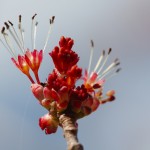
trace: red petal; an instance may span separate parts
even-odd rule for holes
[[[58,93],[53,89],[51,91],[51,97],[57,102],[61,101],[60,100],[60,97]]]
[[[91,76],[90,77],[90,82],[95,82],[96,79],[98,75],[96,74],[98,73],[92,72]]]

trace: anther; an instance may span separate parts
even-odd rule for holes
[[[19,23],[21,23],[21,17],[23,16],[19,15]]]
[[[36,13],[32,16],[32,20],[34,20],[34,19],[37,14]]]
[[[50,24],[47,36],[45,42],[44,46],[43,51],[44,52],[46,48],[48,42],[49,36],[51,32],[52,28],[54,22],[55,16],[52,16],[49,22],[50,22]]]
[[[7,22],[4,23],[7,29],[9,29],[9,26]]]
[[[112,49],[110,48],[109,47],[108,54],[109,55],[111,53]]]
[[[91,42],[91,47],[94,47],[94,43],[92,39]]]
[[[119,62],[114,65],[116,66],[120,65],[120,62]]]
[[[118,68],[116,71],[116,73],[120,72],[121,68]]]
[[[50,20],[50,24],[53,24],[54,22],[55,16],[52,16]]]
[[[2,27],[1,33],[4,34],[5,30],[5,27]]]
[[[91,66],[93,55],[94,47],[94,43],[91,39],[91,49],[89,61],[88,72],[89,74],[90,72]]]
[[[7,22],[12,26],[13,26],[13,23],[10,21]]]
[[[105,50],[103,50],[102,54],[104,57],[105,53]]]

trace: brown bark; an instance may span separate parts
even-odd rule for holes
[[[84,149],[82,145],[82,144],[79,143],[77,136],[78,128],[75,126],[76,120],[70,116],[65,114],[61,114],[63,115],[60,115],[59,120],[64,132],[64,136],[67,142],[67,150],[82,150]]]

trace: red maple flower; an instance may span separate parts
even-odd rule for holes
[[[50,20],[50,28],[45,43],[43,50],[38,51],[38,50],[35,49],[35,43],[37,27],[38,23],[35,19],[35,16],[38,14],[35,14],[32,18],[32,24],[31,35],[32,41],[31,40],[33,52],[32,50],[31,52],[28,48],[25,48],[24,35],[24,30],[22,27],[22,18],[20,14],[19,17],[19,21],[18,28],[19,32],[18,34],[16,30],[14,27],[13,23],[9,21],[4,23],[5,25],[5,27],[3,27],[1,32],[4,38],[4,43],[1,39],[1,41],[4,46],[9,52],[12,56],[11,60],[12,60],[15,65],[16,65],[18,69],[26,75],[33,84],[34,82],[34,81],[29,72],[30,72],[30,68],[32,70],[35,76],[37,83],[40,83],[40,81],[38,73],[39,68],[43,58],[43,52],[45,49],[47,45],[48,39],[52,25],[54,21],[54,15]],[[22,53],[17,55],[16,50],[15,51],[13,45],[10,41],[13,39],[18,47],[19,49],[19,53]]]
[[[113,63],[103,70],[103,68],[107,60],[111,50],[109,50],[108,54],[105,58],[105,52],[101,55],[94,70],[90,74],[90,65],[92,59],[91,57],[88,70],[85,70],[85,74],[82,78],[82,69],[78,67],[77,63],[79,58],[77,54],[71,49],[73,45],[73,40],[70,38],[61,37],[59,43],[59,47],[55,47],[50,54],[55,65],[54,71],[48,75],[47,82],[42,85],[40,84],[33,84],[31,88],[34,95],[39,100],[41,105],[47,109],[52,117],[59,119],[59,115],[66,113],[73,114],[74,118],[79,119],[88,115],[97,110],[97,109],[101,104],[105,104],[107,102],[113,101],[115,98],[115,94],[114,90],[111,90],[106,93],[106,98],[104,97],[102,92],[104,84],[108,77],[106,78],[104,77],[110,73],[116,73],[121,69],[116,69],[119,63],[117,58]],[[47,132],[49,126],[45,122],[44,124],[40,123],[41,128],[46,130],[47,134],[52,132]],[[77,87],[76,83],[79,79],[83,79],[84,83]]]
[[[43,50],[39,51],[35,50],[32,52],[28,49],[25,54],[25,59],[27,63],[33,72],[35,76],[38,83],[40,83],[40,81],[38,75],[38,71],[43,58]]]
[[[33,94],[39,102],[41,106],[48,110],[48,114],[45,115],[39,119],[39,125],[44,132],[47,134],[55,133],[59,125],[59,118],[61,114],[70,114],[76,120],[86,116],[97,110],[100,105],[115,100],[115,91],[113,90],[108,91],[105,97],[103,93],[103,88],[106,81],[121,70],[117,67],[120,63],[118,59],[115,59],[111,64],[106,67],[106,63],[111,53],[111,49],[109,49],[107,53],[103,51],[98,60],[96,65],[94,69],[91,69],[92,60],[94,44],[91,40],[91,52],[88,69],[85,69],[85,73],[82,77],[82,70],[84,69],[78,67],[79,56],[76,52],[72,50],[74,44],[74,40],[69,37],[65,37],[63,36],[60,38],[59,45],[54,47],[54,48],[49,54],[53,61],[55,67],[52,72],[48,76],[46,82],[41,83],[38,72],[43,59],[43,54],[47,44],[48,40],[48,35],[43,49],[39,51],[35,49],[35,45],[36,33],[38,23],[35,19],[36,13],[32,18],[32,51],[31,51],[25,47],[24,40],[24,31],[22,25],[21,16],[19,16],[19,32],[22,35],[18,35],[11,22],[9,21],[5,23],[6,30],[4,26],[1,31],[4,37],[5,45],[3,41],[3,44],[9,51],[12,56],[12,60],[16,67],[29,78],[32,84],[31,86],[31,90]],[[17,55],[11,43],[9,42],[12,37],[14,39],[21,53]],[[37,82],[35,83],[33,79],[30,74],[30,68],[33,73]],[[54,16],[50,20],[51,25],[48,34],[49,35],[52,25],[54,21]],[[82,79],[78,84],[77,84],[78,79]]]
[[[66,38],[62,36],[59,42],[59,47],[57,46],[53,49],[51,53],[49,53],[52,58],[55,65],[55,67],[61,75],[62,74],[66,74],[67,71],[78,62],[79,58],[77,54],[73,51],[71,49],[74,43],[74,41],[70,38]]]
[[[44,129],[45,131],[45,133],[48,134],[55,133],[57,131],[58,125],[59,124],[58,120],[56,120],[53,116],[49,114],[45,114],[44,116],[39,119],[39,125],[43,131]]]

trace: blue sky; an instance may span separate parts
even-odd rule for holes
[[[86,150],[97,150],[101,149],[106,150],[150,150],[150,145],[149,141],[150,137],[150,100],[149,96],[150,82],[150,68],[149,70],[150,59],[150,0],[128,0],[124,1],[116,0],[60,0],[28,0],[24,1],[14,0],[1,0],[0,11],[0,26],[2,27],[5,21],[10,20],[15,24],[18,20],[18,15],[22,14],[24,24],[26,43],[27,47],[31,48],[30,37],[31,18],[35,12],[38,14],[37,18],[39,22],[37,36],[36,49],[43,49],[44,42],[48,29],[48,20],[52,15],[56,16],[55,24],[45,53],[44,60],[40,69],[40,78],[44,82],[49,72],[53,70],[53,64],[48,54],[57,43],[61,35],[72,37],[75,41],[74,49],[80,56],[79,66],[87,69],[90,49],[90,40],[93,39],[95,43],[93,66],[102,50],[111,47],[113,51],[110,58],[113,61],[116,57],[120,59],[122,70],[119,74],[107,82],[104,91],[115,88],[117,100],[102,106],[93,114],[79,121],[79,139],[84,146]],[[0,80],[1,84],[0,117],[1,122],[0,127],[0,149],[9,150],[11,149],[18,150],[37,149],[35,150],[48,149],[53,150],[66,149],[66,144],[60,128],[56,134],[50,135],[45,135],[38,126],[38,119],[47,112],[41,107],[33,96],[30,90],[30,83],[26,77],[11,63],[10,56],[3,46],[0,44]]]

